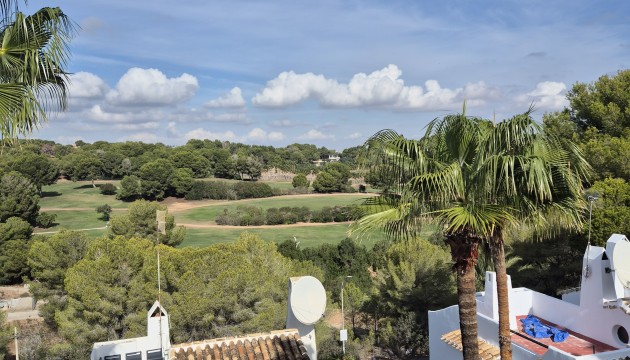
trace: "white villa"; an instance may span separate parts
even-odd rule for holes
[[[630,243],[624,235],[614,234],[609,239],[605,248],[594,246],[588,246],[583,259],[583,269],[580,289],[562,295],[562,300],[539,293],[526,288],[512,288],[508,277],[513,360],[567,360],[571,359],[590,360],[609,360],[630,359],[630,247]],[[459,326],[458,305],[429,313],[430,357],[434,360],[462,358]],[[498,359],[498,310],[496,290],[496,277],[494,272],[486,272],[485,291],[477,294],[477,314],[481,359]],[[554,342],[549,338],[535,338],[525,333],[521,319],[530,314],[538,318],[542,324],[565,330],[570,334],[563,342]]]

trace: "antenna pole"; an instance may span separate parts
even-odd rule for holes
[[[157,219],[157,232],[156,237],[157,247],[156,245],[157,253],[157,260],[158,292],[158,296],[159,326],[160,349],[162,360],[164,357],[163,341],[162,330],[162,320],[161,316],[162,312],[161,305],[161,284],[160,261],[160,256],[159,247],[160,243],[159,236],[160,232],[159,219]]]
[[[16,360],[19,360],[19,355],[18,340],[17,331],[17,327],[14,327],[14,340],[15,346]]]
[[[584,277],[587,278],[590,276],[589,256],[590,252],[591,243],[591,239],[592,217],[592,206],[594,201],[598,199],[597,197],[592,196],[588,196],[587,199],[589,202],[589,228],[588,232],[587,249],[587,263],[586,265]]]

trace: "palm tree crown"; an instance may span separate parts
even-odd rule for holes
[[[0,7],[2,18],[0,25],[0,139],[11,140],[30,133],[43,121],[47,121],[47,111],[65,110],[67,95],[67,74],[65,70],[69,55],[68,42],[75,33],[74,26],[61,9],[45,7],[30,15],[26,15],[19,11],[15,1],[1,0]]]

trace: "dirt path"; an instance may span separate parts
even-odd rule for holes
[[[242,199],[240,200],[197,200],[193,201],[174,198],[167,198],[161,203],[167,205],[169,212],[174,213],[184,211],[195,208],[214,206],[220,206],[264,199],[283,199],[306,198],[340,196],[352,196],[357,197],[361,195],[366,196],[373,196],[378,195],[368,193],[364,194],[350,193],[337,193],[333,194],[309,194],[289,195],[285,195],[268,198]]]

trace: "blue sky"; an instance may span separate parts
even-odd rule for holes
[[[66,113],[56,115],[32,136],[70,144],[76,140],[139,141],[180,145],[195,137],[279,146],[295,143],[311,143],[339,150],[362,143],[380,129],[391,128],[410,137],[419,137],[430,119],[461,110],[465,98],[468,114],[500,120],[526,110],[533,101],[538,119],[544,112],[558,110],[566,106],[565,94],[575,82],[592,82],[602,75],[630,68],[630,2],[625,0],[607,1],[397,1],[262,1],[66,0],[57,4],[82,28],[72,43],[70,106]],[[31,0],[23,10],[28,13],[52,1]]]

